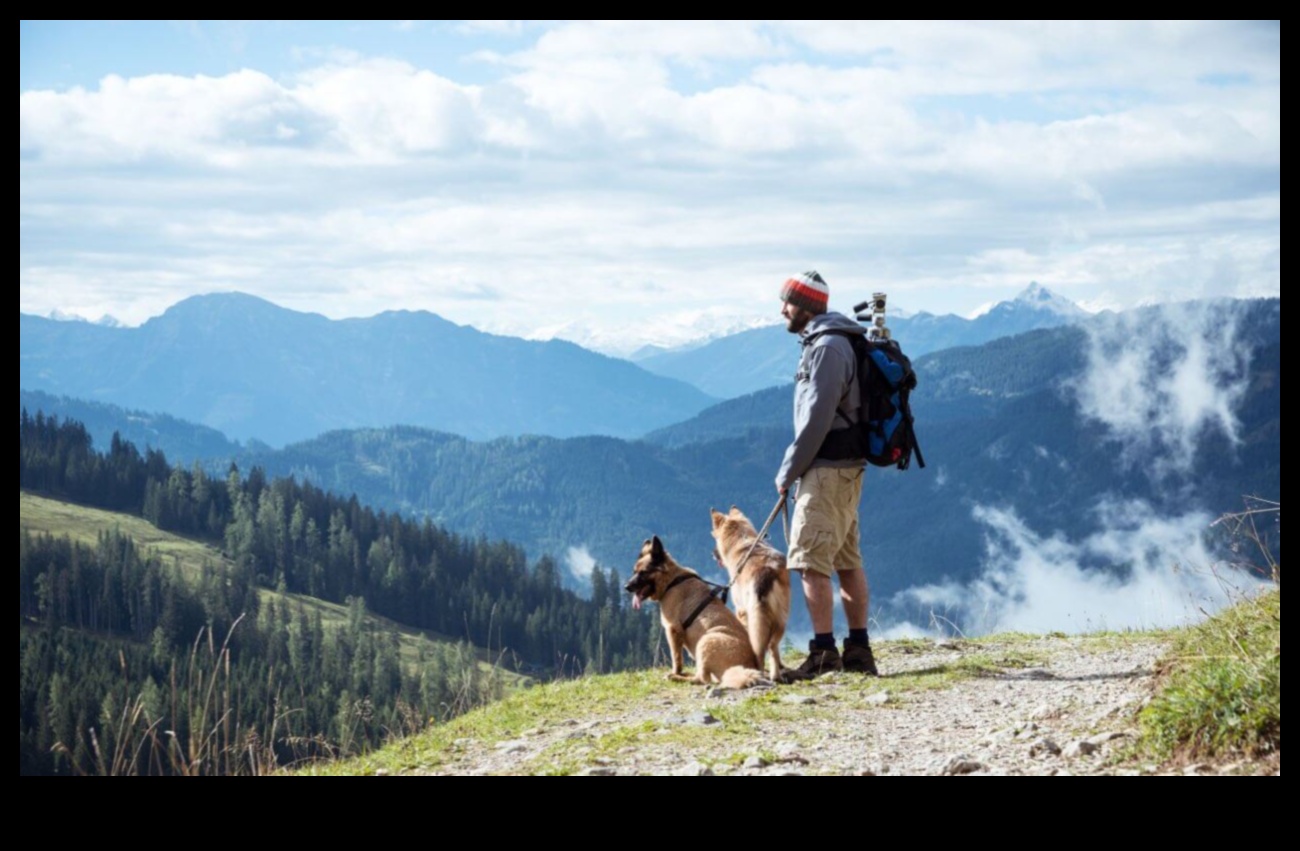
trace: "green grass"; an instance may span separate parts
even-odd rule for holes
[[[397,773],[415,770],[436,770],[455,758],[460,740],[469,739],[488,745],[519,738],[526,730],[565,723],[572,718],[589,719],[623,712],[628,705],[658,698],[666,699],[682,687],[664,680],[660,671],[639,671],[556,682],[520,690],[495,703],[433,727],[415,736],[353,759],[307,766],[298,773],[317,775],[369,775],[381,772]],[[569,774],[587,765],[563,748],[557,748],[547,755],[548,763],[534,773]],[[617,734],[622,737],[617,746],[627,745],[629,732],[623,730]],[[609,737],[608,747],[615,747],[613,737]]]
[[[143,553],[153,553],[165,564],[177,566],[183,576],[198,577],[204,564],[219,565],[229,563],[219,549],[208,543],[161,530],[139,517],[51,499],[20,491],[20,529],[26,528],[33,534],[48,534],[69,539],[94,548],[101,533],[116,531],[131,537]],[[368,612],[367,619],[382,629],[396,632],[399,637],[400,654],[404,663],[414,666],[422,646],[453,641],[450,637],[431,631],[419,630]],[[318,611],[325,629],[346,627],[348,616],[346,606],[299,594],[280,594],[270,589],[260,589],[259,594],[262,604],[273,600],[278,607],[285,601],[302,605],[308,614]],[[507,689],[519,686],[526,678],[501,670]],[[494,659],[485,651],[479,651],[480,664],[485,671],[493,668]]]
[[[634,707],[653,707],[653,718],[600,727],[599,734],[556,740],[530,759],[509,765],[506,774],[571,775],[618,756],[622,748],[651,745],[694,757],[701,753],[727,754],[716,759],[700,757],[698,761],[720,769],[733,769],[753,754],[775,762],[774,754],[753,750],[761,726],[768,721],[797,721],[807,716],[808,707],[786,701],[789,696],[809,694],[831,713],[837,703],[883,711],[905,711],[909,693],[946,688],[959,681],[1045,663],[1046,656],[1031,645],[1032,636],[1014,636],[1009,640],[964,640],[964,654],[954,662],[877,679],[836,673],[818,680],[818,684],[835,683],[833,691],[800,684],[746,694],[742,700],[709,701],[707,711],[721,723],[706,725],[676,723],[668,719],[701,710],[702,688],[666,681],[661,669],[604,675],[546,684],[516,692],[501,701],[423,731],[416,736],[353,759],[304,767],[299,773],[315,775],[392,774],[453,769],[463,740],[472,739],[483,748],[523,737],[526,730],[568,726],[576,719],[622,718]],[[905,642],[877,642],[877,657],[887,661],[894,653],[906,653]],[[880,705],[864,703],[862,699],[885,690],[890,698]]]
[[[1156,758],[1178,760],[1280,756],[1280,587],[1265,594],[1239,603],[1203,623],[1179,633],[1173,652],[1165,661],[1160,690],[1140,714],[1141,738],[1138,747]]]
[[[33,534],[47,533],[57,537],[68,537],[74,541],[93,548],[101,533],[116,531],[131,537],[140,548],[155,553],[167,564],[177,563],[187,575],[197,576],[204,562],[219,564],[224,560],[219,551],[207,544],[163,531],[139,517],[50,499],[20,491],[20,528],[28,528]]]
[[[658,705],[660,718],[601,728],[599,735],[558,740],[533,757],[507,769],[520,774],[575,774],[619,753],[620,749],[652,742],[688,754],[698,749],[725,754],[714,767],[733,768],[752,754],[753,732],[767,720],[799,719],[808,709],[781,700],[802,691],[797,685],[708,706],[720,725],[671,724],[662,717],[694,711],[699,689],[665,681],[659,669],[570,680],[531,687],[516,679],[507,698],[358,758],[304,767],[299,773],[338,775],[438,771],[455,761],[465,738],[487,745],[522,737],[529,730],[624,714],[633,706]],[[1280,589],[1243,602],[1196,626],[1187,629],[1141,633],[1142,639],[1174,640],[1174,649],[1166,660],[1158,691],[1139,716],[1141,735],[1129,754],[1166,761],[1280,755]],[[891,695],[878,711],[906,711],[910,696],[928,690],[948,688],[963,680],[1049,664],[1051,645],[1065,635],[1002,635],[949,640],[961,653],[924,669],[895,672],[880,680],[832,675],[838,686],[833,692],[807,690],[822,703],[855,702],[884,689]],[[118,530],[189,575],[196,575],[203,563],[223,563],[221,552],[209,544],[164,532],[139,518],[20,493],[20,528],[62,536],[93,546],[100,532]],[[886,671],[889,660],[933,648],[929,638],[876,643],[877,656]],[[400,634],[404,658],[414,660],[420,643],[447,639],[375,618]],[[321,613],[327,628],[346,624],[346,607],[298,595],[286,595]],[[1071,638],[1098,650],[1119,645],[1140,637],[1129,632],[1103,632]],[[791,653],[787,664],[797,664],[799,653]]]
[[[950,642],[960,652],[915,671],[889,665],[890,660],[933,650],[933,641],[878,641],[875,653],[889,675],[878,679],[831,673],[812,684],[798,684],[707,703],[707,710],[721,723],[706,725],[675,723],[675,718],[702,709],[702,689],[665,681],[661,670],[620,673],[535,686],[366,755],[345,761],[303,767],[299,773],[329,775],[457,772],[466,747],[490,750],[500,742],[531,739],[536,731],[582,729],[578,724],[592,718],[602,722],[587,735],[557,736],[539,751],[517,761],[501,760],[500,774],[571,775],[621,758],[626,748],[664,748],[725,773],[756,755],[774,763],[775,755],[753,750],[766,723],[804,719],[810,708],[786,700],[792,695],[814,695],[821,712],[836,713],[836,706],[902,713],[926,691],[949,688],[961,682],[1027,668],[1049,666],[1059,644],[1103,650],[1135,641],[1176,641],[1162,689],[1143,714],[1144,737],[1126,758],[1150,758],[1141,748],[1172,755],[1253,754],[1280,748],[1280,593],[1274,592],[1188,630],[1097,633],[1087,636],[1005,634]],[[798,747],[816,745],[793,734],[789,740]],[[889,698],[879,703],[866,698],[885,690]]]

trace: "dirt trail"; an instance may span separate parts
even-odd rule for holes
[[[1187,766],[1173,771],[1122,757],[1135,732],[1135,713],[1153,691],[1157,662],[1167,647],[1158,637],[1128,636],[1011,637],[1005,642],[902,642],[883,645],[879,654],[881,678],[839,673],[805,684],[739,692],[683,685],[610,715],[551,718],[515,739],[502,742],[457,741],[449,761],[430,772],[439,774],[566,773],[601,775],[1093,775],[1258,773],[1263,767],[1243,763]]]

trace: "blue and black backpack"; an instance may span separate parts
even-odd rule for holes
[[[830,459],[865,458],[870,464],[906,470],[914,453],[920,467],[925,468],[925,462],[915,435],[909,397],[916,384],[916,377],[909,359],[894,339],[867,339],[863,335],[830,329],[820,333],[837,334],[848,339],[856,355],[861,403],[856,426],[830,431],[817,456]]]

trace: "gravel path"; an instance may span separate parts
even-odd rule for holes
[[[874,679],[845,673],[824,676],[811,683],[737,692],[680,684],[615,714],[547,719],[515,739],[487,743],[468,738],[456,742],[447,762],[432,770],[411,773],[459,774],[718,775],[1044,775],[1253,774],[1262,768],[1243,763],[1187,766],[1172,772],[1123,757],[1135,731],[1135,713],[1153,691],[1156,663],[1167,647],[1155,637],[1014,637],[1005,642],[907,642],[888,644],[877,654],[883,676]],[[1266,771],[1280,774],[1280,762]]]

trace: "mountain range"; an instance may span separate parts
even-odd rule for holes
[[[1135,456],[1123,436],[1086,414],[1074,385],[1108,362],[1095,363],[1096,329],[1108,316],[923,355],[913,361],[920,381],[912,400],[928,468],[869,470],[862,508],[863,547],[879,612],[900,590],[946,580],[969,581],[980,574],[990,553],[989,526],[979,518],[980,506],[1010,511],[1042,539],[1079,540],[1105,531],[1107,505],[1142,505],[1159,517],[1203,510],[1212,515],[1240,509],[1244,494],[1280,499],[1280,302],[1276,299],[1215,305],[1205,308],[1238,328],[1231,344],[1241,358],[1240,393],[1219,389],[1236,425],[1233,439],[1212,428],[1195,434],[1195,452],[1186,467],[1163,479],[1153,474],[1181,450],[1177,442],[1155,442]],[[653,432],[642,441],[600,437],[505,437],[482,441],[410,426],[333,431],[279,450],[246,446],[234,456],[243,469],[256,464],[272,475],[291,475],[380,508],[429,518],[459,533],[514,540],[535,556],[543,553],[625,569],[643,538],[658,533],[679,559],[712,575],[707,509],[735,504],[759,521],[774,501],[771,478],[791,433],[789,384],[719,403],[688,420]],[[1153,348],[1148,365],[1153,379],[1178,381],[1186,346],[1173,338]],[[1129,316],[1133,328],[1183,328],[1152,308]],[[1152,393],[1152,404],[1177,405],[1161,391]],[[1119,371],[1092,377],[1123,382],[1131,377]],[[212,464],[222,471],[230,456]],[[1168,413],[1152,408],[1156,421]]]
[[[1090,368],[1088,332],[1078,326],[1047,329],[923,356],[915,362],[920,382],[913,398],[927,469],[870,469],[862,505],[863,550],[881,616],[896,593],[929,583],[972,581],[982,573],[990,556],[990,527],[980,519],[980,506],[1011,512],[1037,537],[1077,541],[1107,533],[1107,506],[1134,505],[1161,517],[1240,510],[1245,494],[1280,499],[1280,303],[1244,303],[1239,344],[1251,353],[1243,391],[1234,404],[1239,443],[1211,430],[1199,435],[1189,467],[1164,479],[1151,474],[1181,449],[1157,441],[1137,457],[1125,451],[1127,436],[1113,432],[1082,412],[1078,398],[1063,388]],[[789,438],[789,385],[746,399],[726,402],[675,428],[676,441],[525,438],[484,442],[398,429],[330,434],[257,459],[272,473],[300,475],[329,488],[357,492],[361,500],[431,517],[451,528],[520,541],[531,552],[587,552],[600,564],[626,568],[643,538],[657,533],[680,559],[712,575],[707,510],[736,504],[759,522],[773,504],[772,474]]]
[[[698,346],[664,351],[648,351],[635,360],[649,372],[686,381],[712,396],[729,399],[790,381],[798,358],[798,340],[779,324],[739,332]],[[888,315],[888,328],[910,358],[956,346],[973,345],[1031,330],[1055,327],[1083,320],[1091,315],[1070,301],[1033,282],[1013,300],[1001,302],[971,320],[953,314],[939,315],[924,312],[908,315]]]
[[[246,447],[213,428],[165,414],[126,409],[115,405],[20,389],[20,411],[25,410],[33,415],[37,412],[63,420],[75,420],[83,424],[99,450],[109,447],[114,433],[141,449],[149,448],[163,450],[171,462],[187,466],[194,461],[216,461],[235,458],[245,451]],[[259,442],[250,440],[247,448],[258,448]]]
[[[601,355],[562,341],[537,342],[487,334],[425,312],[393,311],[362,319],[331,320],[316,314],[295,312],[248,295],[231,293],[190,297],[137,328],[114,328],[20,314],[20,388],[164,413],[214,428],[237,440],[257,439],[273,446],[311,438],[332,429],[410,424],[482,439],[519,434],[632,436],[688,418],[716,400],[688,384],[649,373],[626,361]]]
[[[392,311],[367,318],[333,321],[319,315],[288,310],[250,295],[223,293],[188,298],[137,328],[85,321],[56,311],[47,318],[20,314],[20,388],[57,397],[119,405],[142,417],[167,415],[221,431],[225,437],[277,446],[308,439],[330,430],[405,424],[480,439],[531,434],[559,437],[594,435],[633,438],[685,421],[720,398],[733,398],[787,381],[796,354],[794,339],[779,326],[744,330],[706,343],[668,349],[642,348],[635,365],[558,340],[533,341],[484,333],[425,312]],[[926,314],[893,317],[891,327],[912,358],[935,350],[1078,320],[1085,312],[1034,283],[1012,301],[1000,303],[976,319]]]

